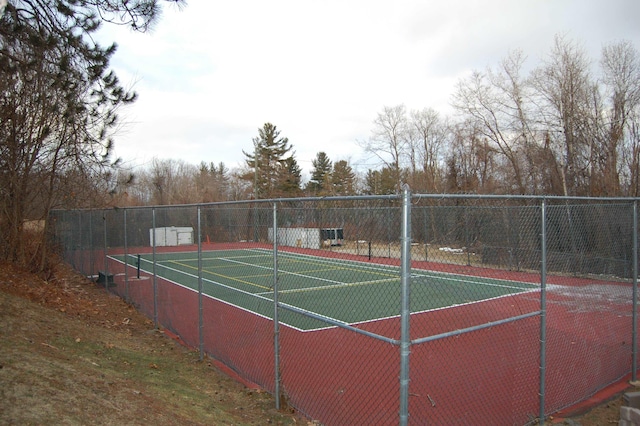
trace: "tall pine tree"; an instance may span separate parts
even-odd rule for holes
[[[307,193],[313,196],[321,196],[326,195],[329,191],[329,185],[332,167],[332,163],[325,152],[318,152],[316,157],[312,162],[313,169],[311,174],[311,178],[306,187]]]
[[[345,160],[341,160],[334,163],[333,170],[330,181],[331,195],[355,195],[356,191],[356,177],[351,166]]]
[[[301,170],[294,157],[290,156],[285,159],[279,173],[280,179],[280,183],[277,191],[274,195],[278,197],[294,197],[301,196],[302,192],[300,187],[301,181]]]
[[[287,137],[280,137],[280,132],[274,124],[266,123],[258,131],[258,136],[253,139],[254,149],[253,154],[243,151],[246,158],[246,164],[252,170],[242,177],[253,182],[254,195],[255,199],[282,196],[283,182],[289,180],[287,187],[296,180],[288,175],[296,170],[292,165],[292,159],[294,164],[293,154],[288,155],[292,149]]]

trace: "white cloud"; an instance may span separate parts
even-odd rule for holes
[[[472,70],[494,65],[512,49],[520,49],[536,64],[550,50],[555,34],[563,34],[582,43],[595,61],[603,44],[627,38],[640,48],[640,30],[634,20],[640,13],[640,3],[635,0],[615,0],[599,2],[537,0],[509,1],[487,1],[457,0],[445,2],[363,0],[337,1],[292,0],[217,2],[193,1],[181,12],[168,7],[153,33],[136,35],[123,28],[105,27],[104,40],[117,42],[120,46],[112,64],[124,84],[134,83],[140,100],[126,111],[127,131],[116,138],[116,154],[128,161],[143,162],[153,158],[179,158],[194,164],[204,161],[236,166],[243,161],[242,150],[252,150],[252,139],[266,121],[275,124],[294,146],[299,164],[308,171],[317,152],[325,151],[332,160],[349,159],[357,163],[363,155],[355,141],[368,138],[375,116],[383,107],[404,103],[409,109],[431,107],[445,111],[457,80]]]

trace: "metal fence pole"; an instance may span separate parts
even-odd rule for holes
[[[199,346],[199,359],[202,361],[204,357],[204,346],[203,323],[203,284],[202,277],[203,279],[202,260],[202,243],[201,220],[201,207],[197,206],[197,240],[198,260],[197,264],[198,272],[198,324]]]
[[[105,210],[103,210],[103,239],[104,239],[103,243],[104,257],[104,287],[108,292],[109,276],[108,265],[107,242],[107,214]]]
[[[85,238],[83,234],[84,229],[83,224],[82,217],[79,212],[76,212],[77,220],[78,221],[77,226],[78,232],[75,238],[71,235],[69,238],[72,244],[71,252],[73,255],[74,266],[80,270],[84,275],[89,276],[93,274],[93,269],[89,273],[85,267],[85,263],[83,260],[85,256],[84,252],[85,248],[84,242]],[[89,249],[89,258],[93,260],[93,248],[92,245]],[[91,235],[89,235],[89,241],[91,241]],[[89,221],[89,226],[92,224]],[[89,214],[89,220],[91,217]]]
[[[124,209],[123,214],[123,219],[124,241],[124,270],[125,292],[125,300],[128,304],[130,302],[129,297],[129,291],[128,268],[128,250],[127,227],[127,209]]]
[[[277,210],[277,206],[275,202],[273,205],[273,277],[274,311],[274,356],[275,378],[275,387],[276,409],[280,410],[281,406],[280,383],[281,385],[280,370],[280,357],[279,334],[278,301],[278,245]]]
[[[424,252],[425,256],[424,260],[427,261],[429,260],[428,251],[428,229],[427,212],[427,208],[425,207],[421,210],[423,210],[424,220]]]
[[[408,422],[409,368],[410,344],[411,346],[409,329],[410,323],[410,303],[411,261],[411,196],[409,186],[405,184],[403,188],[402,213],[401,258],[401,331],[400,354],[400,426],[406,426]]]
[[[539,406],[539,424],[544,426],[545,418],[545,391],[546,369],[546,271],[547,266],[546,261],[547,256],[546,237],[546,200],[543,198],[541,206],[541,280],[540,303],[540,376]]]
[[[389,209],[388,213],[386,216],[387,222],[385,228],[386,226],[387,232],[387,238],[388,258],[390,259],[392,258],[391,249],[391,238],[392,240],[391,233],[391,201],[389,204],[388,210]]]
[[[464,223],[465,237],[465,249],[467,253],[467,266],[471,265],[470,259],[469,240],[469,227],[468,208],[467,204],[465,204],[464,209],[464,217],[465,225]]]
[[[152,207],[152,262],[153,284],[153,315],[154,327],[158,329],[157,289],[156,268],[156,209]]]
[[[255,204],[253,204],[253,212],[252,210],[253,218],[253,239],[254,243],[259,241],[258,226],[259,221],[258,214],[258,206]]]
[[[97,256],[96,250],[93,243],[93,235],[94,231],[93,224],[93,211],[89,211],[89,262],[90,262],[88,272],[84,274],[99,276],[95,272],[94,268],[98,260],[94,257]],[[82,254],[81,264],[84,265],[85,263],[84,259],[85,257],[83,249]],[[83,244],[82,238],[80,241],[80,245],[82,248]],[[82,215],[78,215],[79,221],[82,221],[81,216]]]
[[[637,316],[638,282],[638,225],[637,200],[633,203],[633,247],[632,251],[633,255],[633,259],[632,263],[633,267],[633,280],[632,325],[632,382],[637,380],[637,332]]]

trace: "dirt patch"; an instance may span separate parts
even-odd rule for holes
[[[45,281],[8,263],[0,263],[0,385],[0,424],[5,424],[198,425],[212,425],[313,424],[289,409],[277,411],[272,397],[263,391],[247,388],[219,371],[210,359],[200,360],[197,352],[180,345],[162,332],[154,328],[152,322],[116,296],[111,295],[64,265],[57,266],[51,279]]]
[[[623,403],[623,397],[621,393],[609,400],[587,410],[589,411],[582,414],[566,418],[560,418],[552,416],[546,424],[549,425],[593,426],[618,425],[620,417],[620,408]]]

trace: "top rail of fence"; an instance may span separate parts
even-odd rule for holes
[[[76,211],[115,210],[123,209],[130,210],[143,210],[153,208],[164,208],[168,207],[175,208],[201,207],[230,205],[265,204],[278,204],[300,202],[343,201],[393,200],[398,200],[402,199],[402,194],[389,194],[385,195],[367,195],[345,196],[278,198],[236,200],[215,202],[162,205],[154,205],[138,206],[90,208],[58,209],[52,211],[60,211],[71,210]],[[640,197],[598,197],[576,196],[530,195],[507,195],[485,194],[434,194],[412,193],[411,199],[422,199],[443,200],[447,199],[470,200],[476,199],[483,200],[523,200],[530,201],[534,200],[542,202],[543,200],[564,202],[577,201],[604,202],[617,202],[632,203],[638,201]]]

